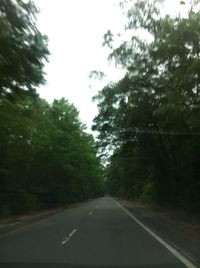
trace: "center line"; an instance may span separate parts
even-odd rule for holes
[[[66,237],[61,243],[61,245],[63,245],[70,240],[67,236]]]
[[[77,230],[78,229],[74,229],[69,235],[70,236],[66,236],[65,238],[61,243],[61,245],[63,245],[67,242],[71,240],[69,239],[74,235]]]
[[[91,211],[90,210],[89,215],[92,215],[93,213],[93,211]]]
[[[70,239],[75,232],[76,234],[77,229],[74,229],[69,235]]]

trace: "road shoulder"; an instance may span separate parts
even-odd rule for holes
[[[73,204],[72,204],[57,208],[48,209],[40,211],[34,212],[28,214],[12,215],[14,216],[4,217],[0,218],[0,236],[5,234],[11,232],[38,221],[48,218],[52,216],[57,215],[64,212],[65,211],[75,207],[79,205],[81,203],[75,203]]]
[[[180,215],[174,216],[175,211],[155,208],[139,205],[127,200],[117,198],[116,200],[135,216],[139,220],[174,248],[180,252],[184,256],[198,267],[200,267],[200,237],[198,232],[193,232],[196,227],[198,231],[197,224],[200,228],[200,226],[196,220],[195,225],[196,226],[192,226],[194,221],[187,221],[187,225],[184,221],[183,223],[185,215]],[[191,227],[192,228],[183,228],[184,224]]]

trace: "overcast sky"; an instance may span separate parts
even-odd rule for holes
[[[122,75],[120,70],[115,69],[114,64],[110,66],[107,61],[109,50],[102,47],[103,37],[104,33],[109,29],[118,32],[123,25],[123,19],[119,7],[114,6],[114,0],[58,0],[54,1],[40,0],[34,0],[40,9],[40,13],[38,17],[38,27],[40,31],[48,36],[49,40],[49,48],[51,55],[49,59],[49,63],[45,66],[47,84],[39,89],[40,96],[50,102],[55,98],[59,98],[64,97],[74,104],[80,112],[80,119],[90,128],[94,117],[97,113],[97,109],[96,104],[91,101],[92,97],[108,82],[112,80],[118,80]],[[89,75],[91,70],[101,70],[107,74],[107,78],[102,82],[89,79]]]
[[[112,80],[117,81],[122,77],[122,71],[115,69],[114,64],[110,66],[107,60],[109,49],[102,47],[103,37],[104,33],[109,29],[116,33],[122,30],[124,24],[124,20],[121,11],[115,0],[34,0],[36,4],[40,9],[40,13],[38,16],[38,27],[40,31],[48,36],[49,40],[49,49],[51,53],[48,63],[45,68],[47,84],[38,89],[40,96],[50,102],[55,98],[59,98],[64,97],[74,104],[80,112],[80,118],[83,123],[87,124],[89,130],[92,124],[93,119],[97,113],[97,109],[96,104],[92,102],[92,97],[107,83]],[[107,75],[106,79],[102,82],[89,79],[89,73],[93,70],[101,70]],[[168,0],[167,9],[171,12],[176,12],[179,7],[179,0]]]

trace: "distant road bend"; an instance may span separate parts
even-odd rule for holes
[[[0,267],[85,267],[111,267],[166,268],[185,268],[183,267],[196,268],[191,263],[134,217],[133,215],[113,199],[109,197],[104,197],[82,204],[77,207],[27,226],[7,234],[0,237]]]

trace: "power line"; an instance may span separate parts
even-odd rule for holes
[[[200,136],[200,132],[188,132],[172,131],[162,131],[150,130],[138,129],[132,128],[128,128],[130,129],[119,130],[119,132],[124,133],[131,132],[148,134],[166,135],[185,136]]]

